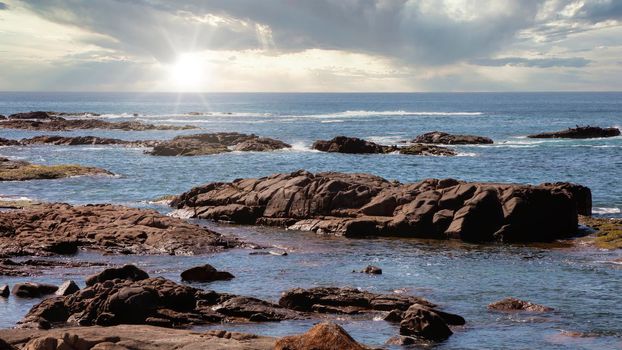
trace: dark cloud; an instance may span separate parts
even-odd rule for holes
[[[571,67],[578,68],[587,66],[591,61],[584,58],[577,57],[567,58],[535,58],[531,59],[519,57],[508,57],[504,58],[498,58],[494,59],[490,58],[483,58],[470,61],[473,64],[483,66],[491,66],[498,67],[505,66],[528,67],[546,68],[557,67]]]
[[[160,0],[113,1],[45,0],[24,0],[32,11],[50,20],[79,27],[105,36],[92,42],[100,46],[137,54],[150,55],[162,61],[171,61],[176,52],[206,49],[244,49],[269,48],[282,51],[301,50],[313,48],[342,50],[383,55],[411,63],[435,65],[446,64],[488,55],[510,44],[518,31],[533,25],[542,1],[538,0],[508,2],[500,5],[498,1],[480,1],[468,10],[477,16],[463,18],[448,10],[446,4],[436,1],[376,0],[261,0],[225,0],[172,2]],[[220,16],[218,20],[210,25],[211,16]],[[495,15],[482,15],[490,11]]]
[[[622,20],[622,1],[618,0],[603,0],[599,1],[585,1],[576,13],[574,17],[578,19],[583,19],[593,23],[597,23],[609,20]]]
[[[0,2],[0,10],[4,10],[8,9],[8,5],[6,3]]]

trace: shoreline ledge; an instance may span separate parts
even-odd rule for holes
[[[622,135],[618,128],[612,127],[605,128],[601,127],[589,126],[578,126],[577,124],[576,128],[569,128],[565,130],[553,132],[548,132],[530,135],[526,136],[529,138],[558,138],[581,139],[593,138],[614,137]]]
[[[75,176],[90,176],[97,175],[114,176],[114,174],[102,168],[84,166],[73,164],[47,165],[33,164],[25,161],[17,160],[13,160],[0,156],[0,181],[21,181],[32,180],[55,179],[65,178]]]
[[[329,172],[315,174],[302,170],[291,173],[282,173],[256,179],[238,179],[231,182],[216,182],[196,187],[176,197],[170,205],[177,210],[174,215],[240,224],[279,226],[291,229],[350,237],[389,236],[420,238],[456,238],[471,242],[546,242],[574,237],[578,234],[578,214],[591,215],[592,203],[590,189],[580,185],[562,182],[537,185],[467,182],[450,179],[428,179],[415,183],[404,184],[368,174],[356,174]]]

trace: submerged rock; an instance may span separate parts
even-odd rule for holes
[[[159,142],[148,154],[159,156],[187,156],[208,155],[232,151],[229,146],[238,151],[270,151],[285,148],[289,148],[292,146],[281,141],[268,138],[261,138],[253,134],[242,134],[234,132],[225,132],[221,133],[214,133],[178,136],[171,140]]]
[[[106,170],[95,167],[88,167],[77,165],[38,165],[29,163],[25,161],[13,160],[6,158],[0,157],[0,181],[20,181],[40,179],[55,179],[75,176],[96,175],[106,175],[110,176],[115,175]]]
[[[318,140],[313,143],[312,148],[313,149],[325,152],[332,152],[354,154],[364,154],[385,153],[389,153],[397,150],[397,147],[380,145],[373,142],[364,140],[359,138],[342,136],[338,136],[330,140]]]
[[[47,112],[41,111],[32,111],[30,112],[16,113],[8,116],[8,119],[25,119],[44,120],[48,119],[48,120],[57,118],[58,117],[54,115]]]
[[[27,298],[38,298],[46,295],[55,293],[58,289],[58,287],[53,285],[48,284],[25,282],[27,283],[18,283],[14,285],[12,290],[12,294],[18,297]]]
[[[361,273],[372,274],[382,274],[382,269],[376,266],[370,265],[368,265],[365,269],[361,270]]]
[[[400,334],[407,336],[415,336],[421,338],[437,341],[441,341],[446,339],[454,333],[449,328],[445,319],[442,317],[431,308],[422,305],[414,304],[403,315],[402,320],[400,323]]]
[[[164,327],[176,327],[220,322],[228,320],[275,321],[300,318],[300,314],[277,305],[257,299],[206,291],[178,284],[163,278],[148,278],[135,281],[124,279],[110,279],[97,283],[69,296],[46,299],[32,308],[20,323],[24,327],[46,323],[56,326],[73,325],[90,326],[94,325],[111,326],[121,324],[146,324]]]
[[[529,135],[526,137],[533,138],[565,138],[578,139],[591,138],[612,137],[619,136],[621,133],[619,129],[614,127],[606,128],[590,126],[578,126],[575,128],[569,128],[565,130],[554,132],[549,132],[537,134]]]
[[[208,264],[203,265],[195,267],[189,269],[182,272],[181,275],[182,280],[188,281],[205,282],[210,282],[220,280],[229,280],[235,278],[231,273],[224,271],[219,271],[215,268]]]
[[[103,266],[103,263],[68,260],[36,259],[31,259],[18,261],[14,261],[10,259],[0,259],[0,276],[32,276],[41,274],[42,270],[45,270],[57,268],[76,268],[80,267]],[[0,256],[7,252],[0,248]]]
[[[412,145],[406,146],[399,148],[399,154],[412,155],[435,156],[454,156],[458,154],[454,150],[444,147],[430,145],[426,145],[420,143]]]
[[[304,334],[285,337],[277,340],[274,350],[278,350],[363,350],[370,349],[358,343],[340,326],[331,322],[325,322],[316,325]]]
[[[447,145],[456,144],[492,144],[493,140],[487,137],[471,135],[450,134],[448,133],[437,131],[426,133],[418,136],[411,142],[415,143],[436,144],[449,144]]]
[[[171,205],[194,217],[235,223],[285,226],[293,230],[301,230],[355,237],[376,236],[397,236],[431,238],[458,238],[466,241],[541,242],[570,237],[576,235],[578,224],[577,213],[591,210],[591,193],[587,187],[569,183],[542,184],[537,186],[513,184],[463,182],[452,179],[427,179],[417,183],[403,184],[367,174],[350,174],[330,172],[313,174],[305,171],[298,171],[288,174],[278,174],[257,179],[239,179],[229,183],[212,183],[194,188],[172,200]]]
[[[163,215],[154,210],[132,208],[116,205],[96,205],[74,206],[66,204],[47,204],[16,210],[0,211],[0,226],[3,232],[0,236],[0,256],[27,255],[51,255],[65,252],[58,250],[59,242],[72,242],[72,246],[112,253],[134,254],[167,254],[186,255],[221,251],[228,248],[245,246],[242,242],[232,238],[226,238],[220,234],[190,223],[184,220]]]
[[[553,311],[553,308],[537,304],[511,297],[509,297],[502,300],[489,304],[488,307],[489,309],[497,311],[523,311],[540,313]]]

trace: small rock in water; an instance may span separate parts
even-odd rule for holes
[[[369,264],[366,268],[360,271],[361,273],[372,274],[382,274],[382,269],[376,266],[370,265]]]
[[[5,298],[9,297],[10,293],[9,286],[7,285],[3,285],[1,286],[0,287],[0,297],[4,297]]]
[[[181,275],[182,280],[189,281],[204,282],[208,282],[220,280],[229,280],[235,277],[235,276],[228,272],[224,271],[219,271],[215,268],[208,264],[204,264],[206,265],[194,267],[182,272]]]
[[[388,345],[412,345],[416,343],[417,339],[413,337],[407,336],[398,335],[392,337],[387,340],[385,344]]]
[[[15,296],[25,298],[36,298],[56,292],[58,289],[58,287],[53,285],[27,282],[25,283],[19,283],[13,286],[12,292]]]
[[[304,334],[284,337],[278,340],[275,346],[275,350],[305,350],[309,349],[320,350],[331,350],[335,349],[344,350],[364,350],[369,348],[360,344],[353,339],[343,328],[336,324],[327,322],[316,325]]]
[[[91,286],[97,283],[103,282],[108,280],[119,279],[123,279],[127,280],[136,281],[146,279],[150,276],[144,271],[133,265],[126,265],[120,268],[112,268],[106,269],[100,273],[90,276],[86,278],[86,285]]]
[[[499,311],[521,311],[536,312],[540,313],[545,312],[549,312],[553,310],[553,308],[537,304],[511,297],[509,297],[502,300],[489,304],[488,307],[489,309]]]
[[[436,341],[441,341],[446,339],[454,333],[449,328],[445,319],[439,315],[436,311],[428,307],[418,304],[414,304],[404,313],[403,318],[400,324],[400,335],[413,336]]]
[[[68,280],[61,284],[60,286],[56,292],[55,294],[61,296],[66,296],[74,293],[79,291],[80,289],[77,284],[73,281],[72,280]]]
[[[281,256],[286,256],[289,254],[285,251],[275,250],[270,250],[269,253],[270,255]]]

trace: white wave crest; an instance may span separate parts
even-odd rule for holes
[[[406,111],[402,110],[386,111],[351,110],[333,113],[319,114],[300,115],[296,117],[317,118],[321,119],[326,118],[353,118],[358,117],[381,116],[478,116],[484,114],[481,112],[443,112],[421,111]]]
[[[595,214],[617,214],[621,213],[621,209],[619,208],[598,207],[597,207],[593,207],[592,212]]]

